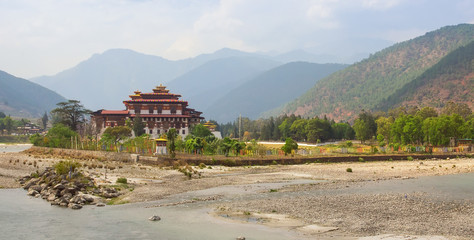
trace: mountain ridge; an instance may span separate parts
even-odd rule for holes
[[[28,118],[37,117],[41,117],[45,112],[49,112],[51,109],[55,108],[57,103],[66,100],[65,98],[55,92],[40,85],[24,79],[16,77],[6,72],[0,70],[0,112],[16,117],[24,117]]]
[[[326,115],[330,118],[338,120],[352,120],[362,110],[373,110],[388,96],[392,95],[406,84],[412,81],[452,51],[470,42],[474,36],[474,24],[460,24],[455,26],[447,26],[410,40],[399,43],[384,49],[361,61],[352,65],[341,71],[337,72],[326,78],[321,80],[296,100],[265,113],[265,116],[285,114],[294,114],[307,117],[322,116]]]

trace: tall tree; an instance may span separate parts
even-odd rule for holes
[[[145,124],[139,114],[137,114],[135,118],[133,120],[132,128],[136,138],[144,134],[145,132],[144,127],[145,129]]]
[[[91,111],[87,109],[77,100],[69,100],[66,102],[61,102],[57,104],[58,107],[52,110],[51,113],[56,116],[59,122],[70,127],[74,131],[78,130],[78,125],[85,122],[87,117],[91,112]]]
[[[375,136],[377,128],[374,117],[373,116],[370,112],[367,112],[363,110],[359,115],[359,116],[356,120],[353,127],[356,135],[356,138],[360,140],[363,142],[370,139]]]
[[[43,127],[43,129],[46,129],[47,128],[47,124],[49,120],[47,112],[45,110],[45,112],[42,118],[41,119]]]
[[[7,117],[3,118],[3,124],[4,122],[5,129],[9,135],[12,132],[13,128],[13,121],[10,116],[5,116]]]
[[[176,129],[174,128],[170,128],[172,129],[169,129],[166,136],[167,136],[167,140],[168,140],[167,144],[168,150],[169,153],[171,158],[174,159],[176,156],[176,151],[175,153],[176,147],[176,139],[178,135],[178,133]]]

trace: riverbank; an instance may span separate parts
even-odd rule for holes
[[[98,184],[114,184],[118,177],[125,177],[134,189],[116,200],[116,202],[127,203],[162,201],[167,203],[153,204],[148,207],[170,206],[188,204],[204,204],[214,210],[216,217],[228,220],[249,222],[248,218],[256,219],[252,224],[267,224],[280,228],[285,228],[319,238],[330,238],[334,236],[351,239],[355,237],[375,236],[383,234],[443,236],[452,239],[474,239],[474,227],[471,219],[474,214],[474,199],[470,197],[458,199],[436,197],[441,195],[431,189],[412,189],[418,182],[409,182],[432,176],[455,176],[474,172],[474,158],[455,158],[447,160],[432,159],[405,161],[355,162],[331,163],[314,163],[299,165],[280,165],[240,167],[208,166],[192,166],[193,173],[191,179],[182,173],[171,167],[166,167],[89,159],[79,160],[83,165],[83,171],[94,178]],[[4,188],[15,188],[20,186],[14,179],[51,165],[63,159],[58,157],[20,153],[0,153],[0,186]],[[298,225],[291,221],[279,224],[270,224],[283,216],[297,220]],[[318,227],[323,227],[332,231],[320,231]]]

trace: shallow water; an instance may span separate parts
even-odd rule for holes
[[[31,148],[32,144],[0,144],[0,153],[9,152],[20,152],[28,149]]]
[[[171,239],[234,239],[239,236],[244,236],[248,239],[302,239],[296,233],[285,229],[277,229],[255,224],[248,224],[223,221],[208,214],[209,209],[195,205],[181,205],[173,207],[145,208],[143,204],[131,204],[116,206],[97,207],[93,206],[87,206],[80,210],[74,210],[53,206],[41,199],[28,197],[23,189],[1,189],[0,194],[0,230],[2,234],[1,239]],[[163,220],[154,222],[147,220],[153,215],[159,215]]]

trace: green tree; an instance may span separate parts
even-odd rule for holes
[[[77,100],[69,100],[66,102],[61,102],[56,105],[59,106],[50,112],[57,117],[57,121],[62,124],[70,127],[75,132],[80,124],[86,122],[86,116],[92,112],[87,109]]]
[[[7,117],[3,118],[3,123],[5,127],[4,127],[8,134],[10,134],[12,131],[14,127],[13,119],[9,116],[5,116]]]
[[[315,118],[308,120],[306,128],[307,130],[307,135],[308,141],[313,142],[318,142],[318,140],[322,141],[326,141],[332,138],[332,130],[330,122],[328,120],[316,118]]]
[[[391,141],[391,136],[390,134],[391,130],[391,126],[393,122],[393,118],[392,117],[386,118],[388,117],[380,117],[376,120],[377,130],[377,139],[379,139],[379,135],[382,135],[385,142],[386,143]]]
[[[286,138],[284,146],[283,145],[281,149],[284,151],[285,155],[291,154],[292,150],[296,150],[298,149],[298,145],[294,140],[290,138]]]
[[[137,114],[135,118],[133,120],[132,129],[135,135],[135,137],[138,137],[144,134],[145,134],[145,124],[139,114]]]
[[[57,123],[50,129],[49,130],[45,137],[43,141],[44,146],[51,147],[61,148],[65,148],[72,147],[71,144],[71,139],[77,137],[77,133],[72,130],[69,126],[64,125],[60,123]]]
[[[42,118],[41,119],[42,125],[44,130],[45,129],[47,128],[47,124],[49,120],[47,112],[45,110],[45,112]]]
[[[230,137],[225,137],[221,142],[220,147],[226,157],[230,156],[229,155],[230,150],[232,149],[233,143],[232,139],[228,138]]]
[[[375,136],[377,128],[374,117],[371,113],[364,111],[363,111],[358,115],[360,116],[356,119],[353,127],[356,135],[356,138],[360,140],[363,142],[370,139]]]
[[[112,142],[115,144],[132,136],[130,127],[124,126],[118,126],[114,127],[107,127],[102,136],[102,138],[103,140]]]
[[[307,126],[307,120],[305,119],[298,119],[294,121],[290,127],[291,136],[293,136],[296,140],[303,141],[306,139],[307,131],[306,132]]]
[[[166,135],[167,137],[168,142],[167,143],[168,151],[170,155],[170,156],[173,160],[176,156],[176,140],[178,136],[178,133],[176,129],[174,128],[170,128],[172,129],[169,129]]]
[[[6,116],[6,114],[2,112],[0,112],[0,119],[7,117]]]
[[[278,127],[278,128],[280,131],[283,138],[286,138],[290,136],[290,128],[292,124],[288,119],[285,119]]]
[[[240,151],[246,147],[246,144],[243,142],[241,142],[236,140],[234,141],[233,141],[232,145],[232,149],[234,149],[236,155],[239,155]]]
[[[437,111],[434,108],[430,107],[423,107],[423,108],[419,110],[416,114],[418,116],[423,120],[424,120],[430,117],[437,117],[438,115]]]
[[[212,134],[210,130],[202,124],[196,124],[191,131],[191,134],[196,137],[206,138],[207,137],[211,136]]]

